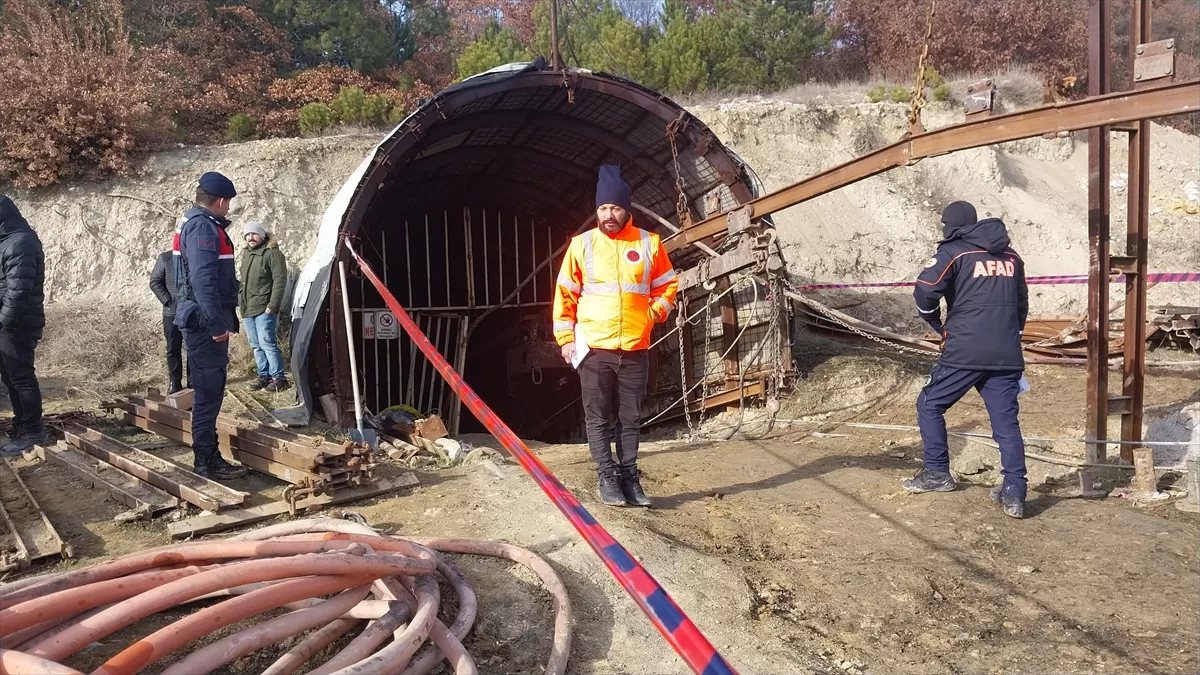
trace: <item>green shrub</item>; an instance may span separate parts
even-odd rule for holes
[[[952,93],[952,88],[949,84],[943,83],[933,88],[933,97],[935,101],[940,101],[942,102],[950,100]]]
[[[907,103],[912,101],[912,91],[908,88],[904,86],[895,86],[890,93],[890,100],[897,103]]]
[[[330,106],[316,102],[305,104],[300,110],[298,121],[302,136],[309,137],[322,135],[327,131],[337,122],[337,118]]]
[[[935,89],[945,84],[946,83],[944,78],[936,69],[931,66],[926,66],[924,81],[926,86]]]
[[[887,98],[887,92],[884,86],[880,85],[869,90],[866,95],[872,103],[877,103],[881,102]]]
[[[390,100],[383,94],[368,96],[360,87],[346,87],[341,89],[337,98],[332,102],[331,107],[336,119],[343,124],[371,127],[383,126],[387,121],[391,106]]]
[[[408,114],[403,105],[396,104],[387,115],[387,121],[389,125],[396,125],[403,121]]]
[[[227,124],[226,139],[231,142],[239,142],[257,139],[257,123],[254,117],[243,113],[238,113],[230,117]]]

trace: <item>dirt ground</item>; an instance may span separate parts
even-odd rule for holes
[[[1076,476],[1059,473],[1032,491],[1027,520],[1011,521],[989,502],[985,486],[969,483],[955,493],[909,497],[898,484],[917,469],[921,446],[915,433],[856,429],[845,423],[914,424],[912,401],[928,365],[867,351],[822,350],[817,344],[800,363],[806,373],[768,434],[759,415],[751,411],[734,440],[685,440],[658,429],[644,447],[641,466],[656,508],[646,510],[603,508],[594,495],[594,476],[584,446],[530,445],[608,530],[649,569],[728,659],[743,673],[1197,673],[1200,669],[1200,519],[1165,504],[1140,507],[1122,498],[1082,499]],[[531,548],[550,559],[569,587],[576,618],[570,673],[682,674],[686,669],[577,534],[517,465],[505,462],[501,478],[477,465],[419,472],[420,487],[349,507],[377,527],[398,533],[504,539]],[[540,673],[550,644],[553,621],[550,599],[533,576],[505,562],[460,556],[458,562],[479,595],[480,615],[467,643],[484,673]],[[53,466],[24,463],[20,472],[76,555],[72,567],[166,543],[166,519],[120,525],[110,519],[125,508]],[[1023,400],[1023,425],[1026,435],[1078,435],[1083,417],[1083,370],[1045,367],[1029,371],[1032,390]],[[1147,407],[1159,415],[1200,399],[1200,377],[1157,371],[1147,382]],[[953,429],[985,431],[987,414],[973,393],[947,416]],[[128,641],[128,632],[95,646],[82,660],[92,664]],[[728,414],[706,425],[713,437],[728,435],[738,416]],[[273,494],[279,484],[257,475],[238,488]],[[242,660],[227,672],[257,672],[261,660]],[[1052,473],[1040,462],[1029,463],[1039,483]],[[1109,489],[1128,483],[1117,474],[1100,478]],[[498,448],[487,436],[467,441]],[[1168,473],[1161,485],[1183,481]],[[967,480],[991,480],[981,471]],[[181,462],[186,453],[163,453]],[[151,621],[131,630],[146,633]]]

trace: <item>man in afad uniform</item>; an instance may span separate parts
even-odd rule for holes
[[[944,413],[973,387],[981,394],[991,422],[993,437],[1000,447],[1003,484],[991,490],[991,496],[1010,517],[1022,518],[1027,487],[1024,445],[1018,419],[1018,397],[1024,384],[1021,337],[1029,310],[1023,261],[1012,248],[1004,223],[995,217],[978,221],[974,206],[961,200],[947,206],[942,215],[944,237],[917,280],[914,296],[919,314],[942,337],[941,354],[917,400],[918,422],[924,448],[924,468],[902,484],[911,493],[952,491],[957,487],[949,469],[949,454]],[[947,307],[946,321],[942,322],[940,302],[944,297]]]
[[[225,230],[231,223],[226,218],[236,191],[232,182],[220,173],[208,172],[200,177],[194,206],[187,210],[174,246],[175,274],[179,289],[176,308],[175,325],[180,328],[187,351],[194,396],[191,417],[195,472],[208,478],[227,480],[245,476],[247,469],[229,464],[219,454],[216,423],[223,402],[229,358],[229,338],[239,327],[235,310],[238,299],[238,284],[235,275],[233,243]]]
[[[679,282],[658,236],[633,226],[631,192],[616,166],[602,166],[596,191],[597,227],[572,238],[557,279],[553,308],[553,330],[564,359],[579,371],[590,454],[597,467],[600,501],[609,506],[629,505],[646,507],[652,505],[642,489],[637,463],[641,410],[648,384],[650,335],[655,323],[663,323],[671,312]],[[611,448],[615,440],[616,460]]]

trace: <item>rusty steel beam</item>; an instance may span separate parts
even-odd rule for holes
[[[111,438],[96,430],[77,424],[66,424],[62,427],[65,440],[73,446],[171,495],[204,509],[215,512],[221,509],[240,505],[249,493],[237,491],[203,477],[167,461]]]
[[[1122,416],[1121,445],[1120,456],[1125,463],[1134,463],[1135,444],[1141,442],[1144,407],[1144,387],[1146,364],[1148,241],[1149,216],[1150,124],[1144,120],[1137,123],[1128,138],[1128,209],[1126,239],[1126,256],[1134,258],[1132,269],[1126,269],[1124,328],[1125,339],[1121,394],[1129,399],[1129,411]],[[1148,83],[1143,81],[1146,73],[1138,73],[1137,63],[1151,39],[1151,0],[1133,0],[1130,30],[1130,61],[1129,88],[1144,89]],[[1150,479],[1152,483],[1154,474],[1151,464]]]
[[[1110,130],[1106,124],[1095,124],[1088,131],[1088,216],[1089,268],[1087,328],[1087,343],[1098,347],[1087,349],[1087,366],[1085,437],[1093,441],[1086,445],[1085,462],[1093,464],[1105,463],[1109,409],[1108,352],[1098,346],[1108,344],[1109,280],[1111,262],[1110,209]],[[1109,0],[1091,0],[1089,8],[1089,62],[1088,81],[1089,97],[1102,97],[1109,94],[1111,81],[1110,55],[1111,49],[1111,22]],[[1081,490],[1084,495],[1094,495],[1094,471],[1084,470],[1079,474]]]
[[[1190,81],[1136,92],[1126,92],[1089,98],[960,124],[913,136],[749,202],[740,209],[748,209],[750,218],[761,218],[886,171],[907,165],[917,160],[967,149],[1034,137],[1051,132],[1084,130],[1090,128],[1184,113],[1200,111],[1200,81]],[[663,241],[668,251],[674,251],[728,230],[730,212],[723,212]]]

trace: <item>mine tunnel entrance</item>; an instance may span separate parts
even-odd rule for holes
[[[560,357],[550,329],[554,283],[567,241],[591,222],[598,168],[616,164],[633,191],[636,225],[666,237],[686,225],[745,203],[761,192],[752,172],[698,120],[665,97],[620,78],[582,70],[552,71],[537,63],[511,66],[471,78],[438,94],[394,130],[378,147],[338,195],[323,221],[319,251],[306,269],[306,303],[320,314],[304,311],[293,363],[303,402],[336,406],[343,425],[354,417],[347,341],[355,341],[364,407],[375,414],[397,404],[443,415],[453,433],[483,430],[385,310],[383,299],[359,273],[338,239],[346,237],[382,277],[391,292],[480,396],[522,437],[558,442],[583,439],[578,378]],[[694,308],[709,306],[681,333],[671,335],[675,318],[657,327],[646,415],[681,414],[684,379],[696,394],[690,400],[738,402],[740,387],[763,379],[774,361],[761,347],[768,344],[777,352],[785,330],[778,307],[763,309],[745,289],[723,294],[719,304],[708,302],[722,285],[695,281],[679,295]],[[352,270],[345,290],[353,310],[352,329],[347,333],[335,263],[341,260]],[[682,272],[696,267],[707,254],[691,246],[671,253],[673,266]],[[741,236],[708,243],[716,247],[745,240]]]
[[[550,313],[554,282],[566,243],[574,230],[534,216],[524,216],[497,208],[467,206],[401,213],[386,226],[364,233],[362,253],[441,353],[496,412],[524,437],[559,442],[573,439],[579,416],[561,408],[580,396],[578,380],[561,357],[552,337]],[[439,412],[451,427],[466,433],[486,431],[467,411],[460,410],[457,397],[391,318],[380,294],[360,274],[348,291],[359,331],[355,337],[365,384],[363,393],[368,410],[379,411],[397,405],[408,405],[424,413]]]

